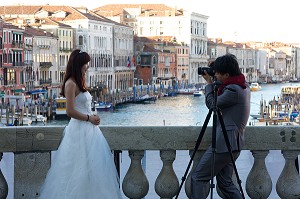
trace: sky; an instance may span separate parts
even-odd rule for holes
[[[225,41],[233,41],[237,42],[252,41],[272,42],[275,41],[289,43],[300,43],[300,27],[299,25],[300,13],[297,9],[296,0],[290,0],[281,1],[277,0],[206,0],[113,0],[109,1],[97,0],[1,0],[1,6],[6,5],[15,5],[19,4],[24,5],[43,5],[47,4],[54,5],[84,6],[89,9],[93,9],[108,4],[133,3],[131,4],[156,3],[165,4],[177,8],[181,8],[201,14],[205,15],[209,17],[207,23],[208,28],[207,33],[209,38],[221,38]]]

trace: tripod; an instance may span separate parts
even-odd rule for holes
[[[185,180],[195,155],[200,145],[201,141],[203,137],[209,121],[212,113],[213,113],[213,117],[212,138],[212,142],[211,146],[212,150],[212,160],[211,177],[210,181],[211,181],[210,191],[211,195],[211,199],[213,199],[213,188],[215,187],[214,182],[214,174],[215,164],[216,142],[216,137],[217,117],[218,117],[220,122],[227,148],[230,154],[232,164],[233,164],[234,171],[236,175],[239,186],[243,199],[245,199],[245,198],[241,184],[241,181],[239,177],[232,151],[227,132],[225,126],[223,118],[220,110],[217,106],[217,91],[220,84],[220,82],[214,81],[213,83],[214,87],[214,91],[213,93],[214,97],[214,101],[213,106],[209,111],[207,115],[202,128],[199,135],[195,145],[194,150],[183,177],[177,194],[175,198],[176,199],[178,199],[178,197]]]

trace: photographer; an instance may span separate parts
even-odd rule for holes
[[[250,111],[250,90],[240,69],[236,57],[230,53],[225,55],[217,58],[211,65],[212,68],[203,68],[201,73],[199,72],[207,82],[205,89],[205,94],[206,106],[210,109],[215,108],[214,89],[219,81],[219,86],[217,92],[217,107],[221,110],[223,119],[231,147],[233,156],[236,161],[244,144],[244,133],[247,123]],[[214,174],[216,178],[218,186],[224,197],[228,199],[238,199],[242,198],[242,194],[233,183],[232,179],[233,169],[233,164],[225,141],[220,122],[218,117],[217,121],[216,134],[216,145],[213,163],[213,152],[211,146],[205,152],[192,174],[191,191],[192,199],[205,199],[209,193],[209,182],[212,178],[211,173],[212,166],[214,166]],[[215,78],[216,82],[213,81]]]

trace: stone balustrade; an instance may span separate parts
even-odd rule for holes
[[[201,127],[196,126],[104,126],[101,129],[107,140],[112,150],[128,150],[131,161],[129,168],[122,182],[122,189],[124,194],[129,198],[136,199],[140,199],[147,196],[149,190],[153,185],[149,186],[148,180],[142,168],[141,161],[144,155],[144,150],[159,150],[162,163],[162,168],[155,182],[154,188],[158,198],[167,199],[171,199],[176,195],[181,182],[178,180],[183,176],[177,176],[172,165],[176,157],[176,151],[181,150],[189,150],[192,156],[196,141],[198,138]],[[254,164],[246,179],[241,179],[245,184],[246,189],[244,192],[247,198],[263,199],[268,198],[272,190],[276,188],[276,191],[280,198],[293,199],[300,199],[300,178],[295,165],[295,160],[300,152],[300,126],[272,126],[262,127],[248,126],[245,135],[246,143],[244,149],[252,152],[254,159]],[[0,128],[0,161],[4,152],[14,152],[14,199],[27,199],[37,198],[40,187],[50,166],[51,158],[50,152],[56,150],[61,140],[64,127],[42,126],[44,127],[6,127]],[[283,156],[285,160],[285,165],[276,183],[276,187],[272,187],[272,182],[266,166],[265,160],[270,150],[281,150]],[[192,170],[200,159],[203,152],[211,142],[211,127],[208,127],[200,146],[193,160]],[[8,192],[8,187],[5,179],[0,169],[0,199],[5,198]],[[188,198],[190,194],[190,172],[185,181],[184,187],[181,191],[185,192]]]

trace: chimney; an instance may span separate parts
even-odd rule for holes
[[[170,11],[169,10],[165,10],[165,16],[168,17],[170,16]]]
[[[172,9],[171,17],[172,16],[173,18],[176,14],[177,7],[175,6],[176,7]]]

